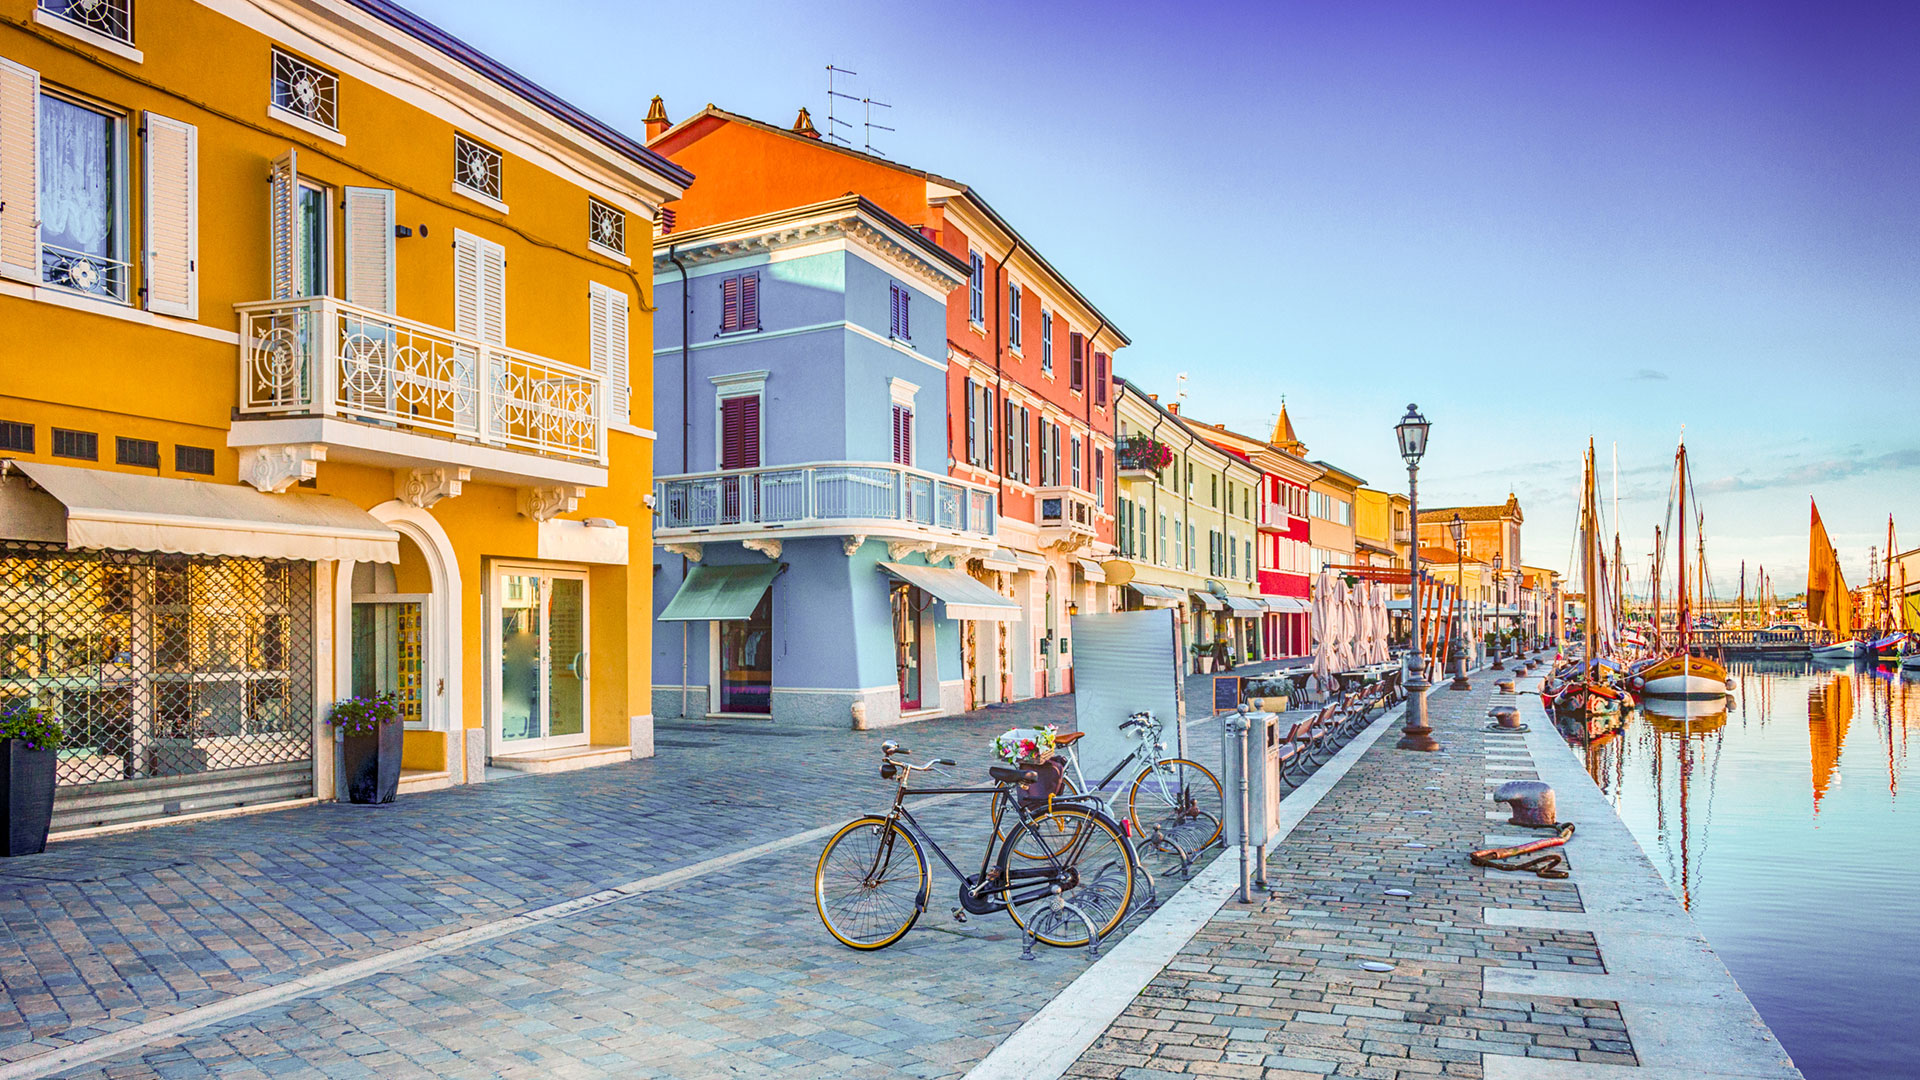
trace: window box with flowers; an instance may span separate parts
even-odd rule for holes
[[[44,710],[19,700],[0,703],[0,815],[4,815],[4,828],[0,828],[0,857],[36,854],[44,851],[51,823],[59,746],[64,735],[58,723],[47,718]]]
[[[360,804],[388,804],[396,798],[404,743],[404,733],[400,710],[392,693],[345,699],[335,704],[328,718],[341,748],[341,786],[349,802]]]
[[[1135,435],[1116,441],[1116,467],[1122,477],[1151,478],[1172,464],[1173,452],[1170,446],[1145,435]]]

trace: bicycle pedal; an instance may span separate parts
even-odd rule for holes
[[[952,909],[952,916],[954,920],[959,923],[964,923],[968,922],[966,913],[963,908],[956,907]]]

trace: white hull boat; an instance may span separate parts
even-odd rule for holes
[[[1849,640],[1812,647],[1812,657],[1817,660],[1842,662],[1860,659],[1873,659],[1877,654],[1872,645],[1861,640]]]

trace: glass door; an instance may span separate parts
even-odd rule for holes
[[[897,583],[891,592],[896,648],[896,665],[902,712],[921,709],[922,693],[921,642],[920,611],[924,605],[923,594],[917,587]]]
[[[717,636],[719,648],[719,713],[768,716],[771,712],[771,587],[761,598],[749,619],[719,621]]]
[[[496,752],[513,753],[586,743],[589,700],[588,633],[585,577],[581,573],[513,569],[499,573],[494,599],[499,671],[495,695]]]
[[[421,600],[388,595],[373,599],[355,599],[351,611],[351,660],[352,694],[361,697],[391,693],[406,725],[419,727],[423,722],[423,694],[422,605]]]

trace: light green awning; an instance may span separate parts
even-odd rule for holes
[[[695,564],[679,590],[658,617],[658,621],[742,621],[750,617],[773,580],[783,568],[781,564],[768,562],[742,565],[717,565]]]
[[[920,588],[936,597],[943,603],[946,616],[953,619],[1016,622],[1023,620],[1021,609],[1015,601],[1001,595],[988,586],[957,570],[919,565],[883,562],[879,568],[899,579]]]

